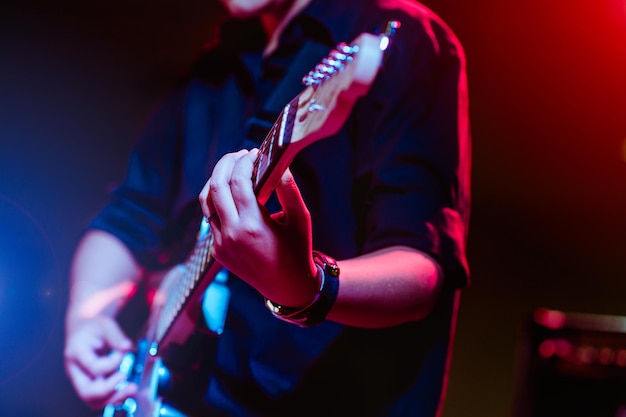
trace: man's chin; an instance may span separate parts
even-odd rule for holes
[[[220,0],[232,18],[240,19],[244,19],[258,17],[271,3],[270,1],[256,0],[251,1],[241,0]]]

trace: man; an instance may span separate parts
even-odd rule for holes
[[[165,269],[186,257],[204,213],[214,234],[214,258],[232,273],[228,283],[232,293],[224,332],[220,335],[202,385],[202,405],[190,407],[196,415],[227,416],[435,416],[440,412],[445,390],[459,290],[469,282],[465,251],[469,209],[469,136],[464,58],[459,42],[443,22],[421,4],[406,0],[221,0],[233,19],[222,26],[219,42],[199,58],[186,83],[169,96],[137,141],[126,177],[78,245],[72,270],[72,292],[66,320],[66,369],[80,397],[94,408],[120,403],[138,390],[118,369],[124,353],[133,347],[115,317],[141,283],[147,269]],[[363,32],[372,32],[392,19],[402,24],[368,96],[358,101],[338,134],[303,149],[283,176],[266,208],[258,205],[251,180],[259,142],[282,107],[299,91],[292,82],[340,41],[350,41]],[[339,271],[328,265],[335,257]]]

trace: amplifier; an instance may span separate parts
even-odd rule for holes
[[[609,315],[566,312],[542,308],[536,309],[526,324],[518,349],[513,417],[626,417],[626,317]]]

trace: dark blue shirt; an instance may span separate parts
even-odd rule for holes
[[[393,245],[406,245],[428,253],[444,267],[446,286],[434,311],[422,321],[379,330],[356,329],[328,322],[307,330],[277,320],[265,309],[261,295],[237,278],[231,280],[232,297],[226,328],[218,341],[216,359],[206,394],[207,406],[215,415],[244,416],[435,416],[443,394],[458,290],[467,284],[469,274],[465,254],[469,209],[470,142],[464,55],[456,38],[440,19],[416,2],[390,0],[315,0],[286,28],[276,52],[263,58],[264,36],[258,21],[229,22],[223,26],[219,41],[197,60],[184,84],[174,90],[150,120],[132,152],[126,178],[112,194],[110,201],[91,225],[114,234],[128,246],[140,263],[150,268],[165,268],[183,259],[193,243],[202,216],[196,198],[218,159],[225,153],[257,144],[282,107],[303,88],[299,79],[339,41],[350,41],[363,32],[374,32],[389,20],[399,20],[402,25],[369,94],[358,102],[339,133],[303,149],[291,166],[313,219],[314,248],[341,260]]]

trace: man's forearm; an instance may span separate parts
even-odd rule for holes
[[[142,269],[137,263],[128,249],[116,238],[112,235],[103,231],[95,230],[87,233],[79,244],[74,257],[71,272],[71,284],[70,297],[66,317],[66,326],[69,330],[76,324],[84,320],[103,315],[113,317],[133,294],[142,275]]]
[[[338,262],[340,269],[340,290],[335,304],[327,319],[352,326],[371,328],[391,326],[421,319],[431,311],[443,283],[443,272],[439,264],[429,256],[412,248],[398,246],[384,249],[359,257]]]

